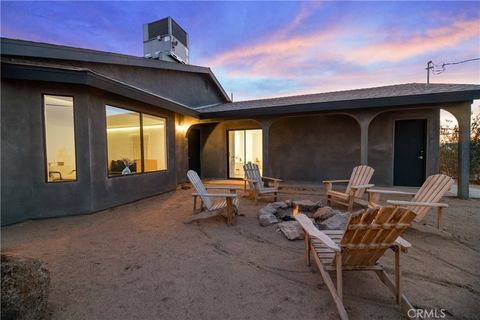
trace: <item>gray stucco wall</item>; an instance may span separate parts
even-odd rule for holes
[[[269,135],[269,163],[264,165],[270,165],[270,175],[292,181],[316,182],[329,178],[346,178],[344,170],[358,164],[360,158],[359,145],[360,129],[357,123],[353,118],[342,115],[333,115],[329,116],[311,116],[286,118],[277,120],[272,124]],[[255,120],[231,120],[216,124],[198,125],[202,130],[202,175],[206,178],[227,178],[227,131],[237,129],[257,129],[261,128],[260,122]]]
[[[276,118],[272,117],[256,120],[231,120],[213,124],[200,124],[195,126],[201,129],[202,137],[202,149],[201,153],[202,169],[202,177],[227,179],[227,130],[261,128],[261,122],[267,122],[272,123],[268,134],[268,164],[263,165],[269,168],[269,176],[277,177],[292,182],[320,183],[327,179],[348,179],[354,166],[360,165],[360,127],[357,121],[351,115],[337,114],[324,114],[293,117]],[[382,113],[372,120],[369,127],[368,156],[368,164],[376,170],[371,182],[380,185],[393,185],[393,164],[394,126],[395,120],[412,119],[427,119],[427,143],[426,176],[438,173],[439,165],[439,109],[424,109],[420,108],[401,111],[393,111]]]
[[[1,221],[2,225],[10,224],[28,219],[89,213],[175,189],[176,183],[174,121],[174,114],[168,111],[100,91],[84,87],[53,84],[44,82],[2,81],[1,138]],[[167,118],[168,171],[158,172],[111,178],[107,178],[107,159],[105,117],[105,104],[131,108]],[[74,96],[76,158],[77,162],[77,182],[46,183],[44,145],[42,117],[42,94],[53,94]]]
[[[427,119],[427,139],[426,162],[426,168],[425,172],[427,177],[431,175],[439,172],[439,146],[440,124],[440,109],[421,109],[419,110],[397,111],[386,112],[379,115],[370,122],[369,129],[369,144],[368,159],[369,165],[375,168],[375,173],[372,179],[372,183],[384,185],[392,185],[393,183],[394,140],[395,120]]]
[[[343,115],[328,115],[326,116],[308,116],[282,119],[274,122],[270,130],[270,172],[272,176],[292,181],[319,182],[326,179],[348,179],[352,168],[360,163],[360,127],[353,118]]]
[[[211,79],[205,74],[172,70],[145,68],[145,67],[98,63],[68,60],[57,60],[34,58],[28,57],[19,60],[41,62],[47,64],[64,65],[68,67],[75,67],[86,68],[104,75],[162,96],[192,107],[195,107],[225,102],[222,96]]]
[[[202,177],[209,178],[219,178],[224,179],[228,177],[227,167],[228,169],[227,144],[227,131],[237,129],[260,129],[261,127],[257,121],[253,120],[233,120],[229,121],[225,121],[217,124],[205,124],[200,126],[201,130],[201,142],[202,146],[201,155],[201,159]]]

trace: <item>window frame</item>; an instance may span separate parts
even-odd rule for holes
[[[79,171],[78,168],[78,159],[77,153],[78,155],[76,124],[76,110],[75,106],[76,104],[74,95],[62,94],[54,94],[43,92],[42,95],[42,105],[41,109],[42,117],[43,144],[44,169],[45,177],[44,175],[45,183],[49,184],[66,183],[71,183],[78,182]],[[72,98],[73,127],[74,148],[75,152],[75,168],[76,174],[74,180],[56,180],[50,181],[48,180],[49,176],[48,164],[47,147],[46,113],[45,96],[64,97],[68,97]]]
[[[169,131],[167,130],[168,124],[168,118],[165,116],[160,116],[147,112],[139,111],[129,107],[120,107],[116,105],[112,104],[104,103],[105,113],[105,147],[105,155],[107,160],[106,163],[106,175],[108,179],[112,178],[116,178],[132,176],[136,176],[155,173],[163,172],[167,172],[169,167],[168,162],[169,157],[168,146],[169,145],[167,136]],[[108,164],[109,161],[108,156],[108,133],[107,131],[108,127],[106,111],[108,106],[115,108],[137,113],[140,115],[140,147],[141,165],[142,169],[141,172],[137,172],[129,174],[123,175],[109,175]],[[159,118],[164,119],[165,123],[165,150],[166,154],[165,158],[166,164],[166,168],[159,170],[145,172],[144,167],[144,143],[143,120],[143,114]]]

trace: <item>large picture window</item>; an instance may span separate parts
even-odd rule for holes
[[[107,130],[108,176],[115,176],[158,171],[167,169],[166,130],[166,121],[164,118],[143,114],[133,111],[106,105]]]
[[[48,95],[44,95],[44,115],[46,159],[47,182],[75,181],[77,177],[76,164],[75,136],[74,121],[74,114],[73,97]]]

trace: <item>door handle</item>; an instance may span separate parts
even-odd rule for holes
[[[420,150],[419,152],[419,156],[416,158],[423,160],[424,158],[424,150]]]

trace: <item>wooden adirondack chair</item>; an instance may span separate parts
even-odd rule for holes
[[[205,187],[198,175],[195,171],[189,170],[187,173],[187,177],[197,192],[191,194],[194,198],[193,215],[185,220],[185,223],[190,223],[196,220],[205,219],[221,214],[221,210],[226,208],[226,221],[228,225],[231,225],[233,221],[233,213],[238,214],[239,200],[236,191],[241,188],[225,186]],[[211,190],[229,190],[229,193],[208,193],[209,188]],[[201,201],[199,210],[197,208],[197,198],[199,197]],[[212,198],[222,198],[224,200],[212,201]]]
[[[454,183],[454,181],[451,177],[441,174],[437,174],[435,175],[429,176],[419,190],[415,193],[390,190],[367,189],[368,197],[369,207],[374,208],[379,206],[380,196],[382,194],[397,195],[406,195],[413,196],[412,201],[405,201],[387,200],[387,203],[396,206],[402,206],[407,208],[416,213],[415,221],[418,222],[422,220],[432,208],[437,208],[437,228],[440,229],[443,208],[449,207],[444,203],[438,203],[441,199]]]
[[[340,204],[348,207],[348,211],[351,211],[353,209],[354,201],[362,197],[366,189],[375,185],[371,184],[368,184],[374,172],[374,169],[370,167],[365,165],[361,165],[354,168],[352,172],[351,176],[349,180],[329,180],[323,181],[326,191],[326,195],[327,205],[332,202]],[[333,183],[348,183],[346,190],[343,192],[333,190]]]
[[[277,201],[277,198],[279,183],[284,180],[269,177],[261,176],[259,170],[258,165],[250,162],[243,166],[244,168],[245,176],[244,180],[248,183],[251,196],[255,199],[255,203],[258,203],[258,198],[273,194],[274,198],[274,201]],[[273,187],[266,187],[263,181],[269,181],[273,182]]]
[[[300,213],[295,215],[295,219],[299,222],[305,232],[306,256],[307,264],[310,265],[310,253],[312,253],[322,276],[336,304],[341,319],[349,319],[344,306],[342,294],[342,271],[374,271],[380,279],[395,295],[397,304],[401,304],[406,311],[413,306],[402,293],[401,276],[401,252],[405,252],[412,245],[399,236],[409,227],[416,214],[405,208],[384,207],[374,209],[368,209],[352,214],[344,230],[327,230],[321,231],[317,229],[306,215]],[[393,282],[378,261],[390,247],[395,253],[395,277]],[[329,274],[333,270],[336,274],[336,288]]]

